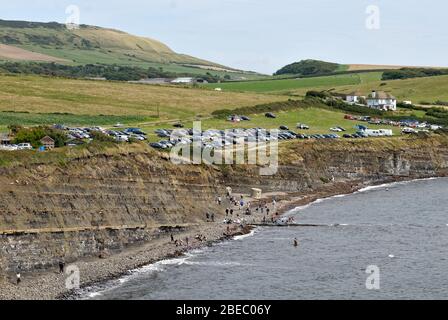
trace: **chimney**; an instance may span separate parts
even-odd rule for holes
[[[376,98],[376,92],[374,89],[372,92],[372,98]]]

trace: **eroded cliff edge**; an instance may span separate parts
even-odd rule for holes
[[[19,267],[23,270],[42,270],[55,266],[62,256],[68,262],[75,261],[80,258],[121,251],[128,246],[147,242],[157,237],[166,226],[187,227],[204,223],[204,215],[207,210],[221,214],[215,203],[216,195],[223,195],[228,185],[237,193],[247,193],[253,187],[261,188],[265,192],[284,192],[292,195],[309,193],[334,183],[356,184],[361,183],[370,184],[398,179],[409,179],[448,175],[448,137],[443,134],[425,138],[404,137],[389,139],[371,139],[352,141],[300,141],[281,145],[278,172],[272,176],[260,176],[257,166],[240,166],[173,165],[165,154],[158,153],[142,145],[127,147],[116,147],[96,152],[84,152],[71,157],[67,161],[9,165],[0,169],[0,268],[2,273],[12,272]]]

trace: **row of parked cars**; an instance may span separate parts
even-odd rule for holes
[[[30,143],[20,143],[20,144],[2,145],[0,145],[0,150],[12,151],[23,150],[32,150],[33,148]]]
[[[430,124],[426,122],[418,122],[420,121],[410,119],[397,121],[393,120],[376,118],[368,116],[363,116],[345,115],[344,119],[367,122],[372,125],[388,125],[397,127],[401,127],[424,130],[437,130],[443,127],[439,125]]]
[[[108,135],[112,137],[117,141],[122,142],[126,142],[133,138],[137,140],[142,141],[147,140],[146,133],[138,128],[131,128],[121,129],[107,130],[103,128],[97,126],[91,127],[68,127],[60,125],[55,125],[54,128],[66,131],[67,135],[67,139],[70,141],[79,140],[91,140],[92,138],[93,132],[100,132],[104,134]]]
[[[312,134],[310,135],[294,132],[288,129],[280,129],[277,136],[271,135],[269,130],[262,128],[252,128],[250,129],[244,129],[216,130],[207,130],[200,132],[195,132],[191,129],[172,130],[170,129],[158,129],[154,131],[159,137],[165,139],[150,144],[153,148],[160,149],[169,149],[178,144],[185,145],[191,144],[194,140],[200,143],[202,148],[221,148],[230,145],[244,144],[250,141],[267,142],[275,139],[282,140],[305,139],[337,139],[341,138],[337,133],[322,134]],[[356,134],[344,134],[343,138],[362,138],[368,136],[360,132]]]

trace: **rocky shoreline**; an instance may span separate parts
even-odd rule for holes
[[[229,240],[236,236],[249,233],[252,229],[250,223],[260,222],[263,215],[255,214],[249,217],[248,226],[244,227],[234,224],[230,226],[222,223],[221,215],[217,218],[220,222],[210,222],[173,235],[177,239],[193,239],[199,234],[206,237],[207,241],[190,240],[189,246],[177,246],[170,240],[170,234],[163,234],[158,238],[140,246],[129,248],[120,253],[106,257],[84,259],[75,263],[80,273],[80,288],[89,287],[122,277],[133,270],[167,259],[179,257],[189,251],[214,244],[219,241]],[[50,300],[55,299],[77,299],[80,295],[75,291],[66,289],[65,283],[67,276],[63,274],[59,274],[57,270],[42,273],[24,274],[22,283],[18,286],[10,280],[0,284],[1,288],[0,299]],[[363,187],[371,185],[401,181],[410,179],[390,178],[372,183],[352,182],[343,182],[330,184],[312,193],[282,194],[271,193],[266,195],[263,201],[271,201],[274,197],[277,199],[276,214],[281,215],[299,206],[305,205],[319,199],[336,195],[353,193]]]

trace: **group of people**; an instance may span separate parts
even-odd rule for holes
[[[63,274],[65,271],[65,264],[64,260],[61,259],[58,264],[59,268],[59,274]],[[22,276],[20,270],[21,269],[19,265],[18,270],[16,273],[16,284],[19,285],[22,281]]]
[[[206,212],[206,218],[207,222],[215,222],[215,214],[213,213]]]
[[[187,235],[184,240],[180,239],[175,239],[173,234],[170,235],[171,241],[171,243],[175,244],[176,247],[189,246],[190,244],[190,239]],[[201,234],[197,234],[194,238],[196,240],[200,242],[206,242],[207,240],[206,236],[205,236]]]

